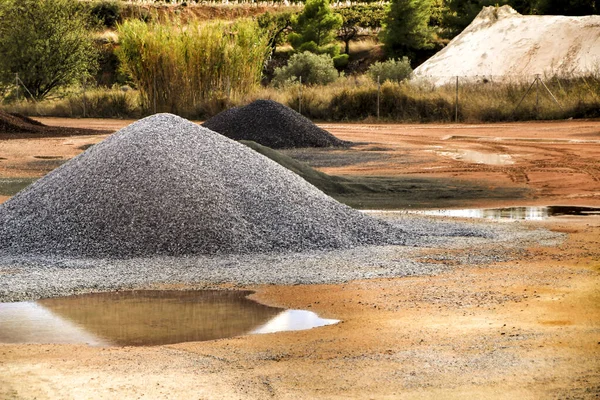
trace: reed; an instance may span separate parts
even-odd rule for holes
[[[269,50],[266,36],[262,34],[256,23],[250,20],[241,20],[231,23],[221,21],[209,22],[190,21],[185,24],[175,18],[146,23],[139,20],[129,20],[118,27],[120,42],[118,55],[123,71],[129,75],[140,92],[142,108],[146,113],[159,112],[169,112],[188,117],[202,117],[221,110],[256,89],[260,81],[262,69]]]

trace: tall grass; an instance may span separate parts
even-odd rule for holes
[[[49,99],[41,102],[23,101],[13,102],[1,106],[4,111],[33,116],[78,117],[113,118],[137,118],[142,115],[139,100],[139,95],[137,91],[125,91],[118,89],[96,88],[85,92],[85,100],[82,91],[68,95],[62,98]]]
[[[221,21],[204,23],[190,20],[186,25],[175,19],[168,19],[163,21],[146,23],[138,20],[129,20],[118,27],[121,45],[118,54],[123,70],[128,73],[139,90],[142,107],[145,112],[168,112],[193,117],[208,115],[225,108],[228,104],[253,91],[259,84],[263,65],[269,51],[267,39],[261,32],[256,23],[250,20],[241,20],[231,23]]]
[[[534,86],[529,94],[523,98],[532,82],[501,82],[473,83],[461,82],[459,86],[458,118],[460,122],[486,122],[563,119],[570,118],[600,118],[600,76],[591,76],[567,79],[549,78],[544,81],[560,105],[556,104],[545,88],[540,86],[538,97]],[[341,78],[329,85],[304,86],[301,91],[298,84],[290,84],[281,88],[259,87],[231,98],[228,103],[226,97],[219,106],[238,106],[247,104],[256,99],[273,99],[298,111],[300,94],[302,94],[302,114],[314,120],[329,121],[377,121],[377,84],[365,76]],[[424,83],[407,82],[397,83],[385,82],[380,89],[380,122],[450,122],[455,120],[455,103],[456,89],[455,85],[435,86]],[[152,111],[140,107],[140,91],[123,91],[116,89],[93,89],[86,93],[86,117],[125,117],[136,118]],[[4,110],[29,115],[78,117],[83,116],[83,98],[80,90],[68,97],[40,102],[14,102],[1,106]],[[204,118],[216,114],[221,109],[213,104],[213,109],[205,108],[202,114],[182,114],[189,117]],[[522,98],[521,106],[517,107]]]
[[[459,83],[458,118],[459,122],[485,122],[564,119],[569,118],[600,118],[600,75],[591,75],[584,78],[557,79],[548,77],[544,82],[557,100],[558,105],[541,84],[537,94],[535,87],[525,96],[533,81],[509,82],[470,82],[463,80]],[[300,91],[298,85],[290,85],[282,89],[263,88],[245,97],[243,104],[258,98],[273,99],[298,110],[302,93],[302,113],[306,116],[318,120],[341,121],[375,121],[377,116],[377,84],[363,76],[342,78],[330,85],[305,87]],[[379,96],[379,113],[381,121],[396,122],[448,122],[456,120],[456,86],[452,84],[436,86],[422,82],[406,81],[401,83],[384,82],[381,86]]]

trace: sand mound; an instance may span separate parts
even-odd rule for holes
[[[509,6],[496,7],[490,6],[483,9],[469,26],[443,49],[416,69],[414,73],[415,77],[429,77],[433,81],[439,83],[448,82],[453,76],[470,77],[493,77],[515,80],[529,79],[536,74],[570,77],[579,76],[600,72],[600,15],[580,17],[521,15]]]
[[[369,244],[403,243],[403,234],[385,222],[367,216],[335,201],[293,173],[245,146],[183,119],[169,114],[159,114],[139,121],[121,130],[44,177],[0,206],[0,251],[9,254],[40,254],[91,257],[128,257],[161,254],[171,255],[243,253],[343,248]]]
[[[347,145],[348,143],[341,140],[315,125],[312,121],[286,106],[271,100],[257,100],[244,107],[234,107],[223,112],[206,121],[203,126],[228,137],[234,140],[249,140],[271,148],[330,147]]]

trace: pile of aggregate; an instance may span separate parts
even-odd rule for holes
[[[37,132],[43,129],[43,125],[36,121],[18,114],[10,114],[0,110],[0,132],[11,133],[22,133]]]
[[[16,137],[16,138],[33,137],[71,136],[78,135],[84,135],[104,133],[104,131],[99,131],[87,129],[56,127],[47,126],[35,120],[19,114],[11,114],[0,110],[0,139]]]
[[[98,257],[115,258],[147,257],[157,255],[177,256],[199,254],[243,254],[265,252],[293,252],[347,248],[365,245],[404,244],[407,239],[404,231],[384,221],[371,217],[339,203],[280,165],[239,143],[174,115],[160,114],[140,120],[121,130],[50,173],[0,206],[0,255],[20,255],[29,254],[92,258]]]
[[[324,147],[346,146],[350,144],[337,138],[328,132],[320,128],[307,118],[290,108],[271,100],[257,100],[243,107],[234,107],[220,113],[204,122],[203,126],[228,137],[234,140],[246,140],[255,142],[274,149],[289,148]]]

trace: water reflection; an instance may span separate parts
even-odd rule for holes
[[[287,310],[265,306],[246,298],[248,291],[127,291],[123,292],[100,293],[47,299],[36,302],[0,303],[0,343],[86,343],[92,345],[140,346],[209,340],[236,336],[251,333],[266,333],[287,330],[309,329],[314,327],[328,325],[339,321],[321,319],[315,313],[299,310]]]
[[[479,218],[501,220],[543,220],[555,216],[574,215],[578,216],[593,215],[600,215],[600,208],[561,206],[545,206],[543,207],[516,207],[489,209],[454,209],[438,210],[410,211],[410,213],[415,213],[427,215],[432,215],[467,218]]]
[[[330,325],[338,323],[340,320],[332,319],[323,319],[313,312],[302,310],[285,310],[265,324],[254,330],[250,333],[256,334],[273,333],[273,332],[288,331],[304,330],[322,326]]]

